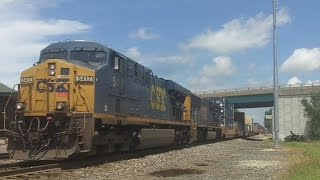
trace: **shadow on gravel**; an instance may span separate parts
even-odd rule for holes
[[[168,152],[176,150],[179,150],[196,146],[210,144],[215,142],[211,141],[207,141],[205,142],[198,142],[194,144],[183,145],[179,146],[173,146],[157,148],[146,149],[133,151],[134,152],[122,152],[106,154],[99,154],[97,155],[84,158],[77,159],[71,160],[64,160],[60,161],[61,167],[63,170],[74,169],[84,168],[90,166],[97,166],[102,164],[121,161],[125,160],[136,159],[145,157],[149,155],[154,155]]]
[[[63,170],[70,170],[84,168],[94,166],[98,166],[102,164],[115,162],[125,160],[135,159],[142,158],[149,155],[154,155],[176,150],[181,150],[181,149],[193,147],[199,145],[204,145],[214,143],[213,141],[208,141],[206,142],[199,142],[194,144],[177,146],[172,146],[160,148],[147,149],[130,152],[124,152],[105,154],[99,154],[95,156],[83,157],[77,157],[65,160],[40,160],[26,161],[16,162],[8,164],[0,164],[0,173],[9,169],[7,168],[21,168],[38,166],[45,165],[55,164],[59,164],[59,168]],[[191,169],[190,173],[196,174],[201,172],[198,171],[194,172]],[[186,173],[182,174],[188,174],[190,170],[186,170]],[[47,177],[51,177],[50,173],[47,173]],[[205,166],[207,165],[201,164],[197,166]],[[55,175],[53,172],[53,178]]]
[[[272,139],[272,137],[270,138],[271,137],[261,138],[248,137],[245,137],[241,139],[252,141],[262,141]]]
[[[208,164],[204,163],[195,163],[196,166],[210,166]]]
[[[163,170],[155,171],[149,174],[150,175],[158,177],[173,177],[182,175],[191,174],[201,174],[205,172],[203,170],[193,169],[165,169],[167,170]]]

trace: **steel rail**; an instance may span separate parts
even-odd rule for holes
[[[9,153],[0,153],[0,159],[9,159],[10,156]]]
[[[12,167],[7,169],[7,170],[0,172],[0,177],[3,178],[12,178],[16,177],[21,178],[25,177],[27,178],[33,175],[34,174],[49,171],[47,170],[61,169],[61,164],[57,163],[53,164],[50,164],[34,166],[26,167]]]

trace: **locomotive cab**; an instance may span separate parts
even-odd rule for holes
[[[94,132],[91,120],[94,111],[95,87],[96,78],[95,73],[96,69],[106,64],[106,50],[89,47],[76,47],[72,49],[64,48],[55,48],[53,44],[42,51],[40,57],[40,61],[30,68],[21,73],[19,88],[19,100],[16,106],[16,118],[12,123],[11,132],[13,132],[9,138],[9,142],[8,151],[11,152],[16,159],[54,159],[67,158],[76,152],[89,150],[91,147],[92,138],[87,139],[82,134],[93,134]]]

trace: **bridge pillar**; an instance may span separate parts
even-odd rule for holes
[[[304,98],[310,99],[310,97],[305,95],[295,95],[293,96],[279,96],[278,102],[279,106],[279,121],[280,139],[283,140],[286,136],[290,135],[290,131],[291,131],[296,134],[303,135],[307,135],[307,120],[308,120],[304,115],[304,108],[302,104],[301,105],[301,100]]]

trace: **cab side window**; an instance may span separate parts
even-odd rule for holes
[[[114,70],[120,72],[120,58],[117,56],[115,56],[114,61]]]
[[[123,65],[122,62],[123,64],[123,58],[119,57],[118,55],[114,55],[111,59],[110,61],[110,65],[114,70],[116,72],[122,72],[122,69],[121,69]]]

